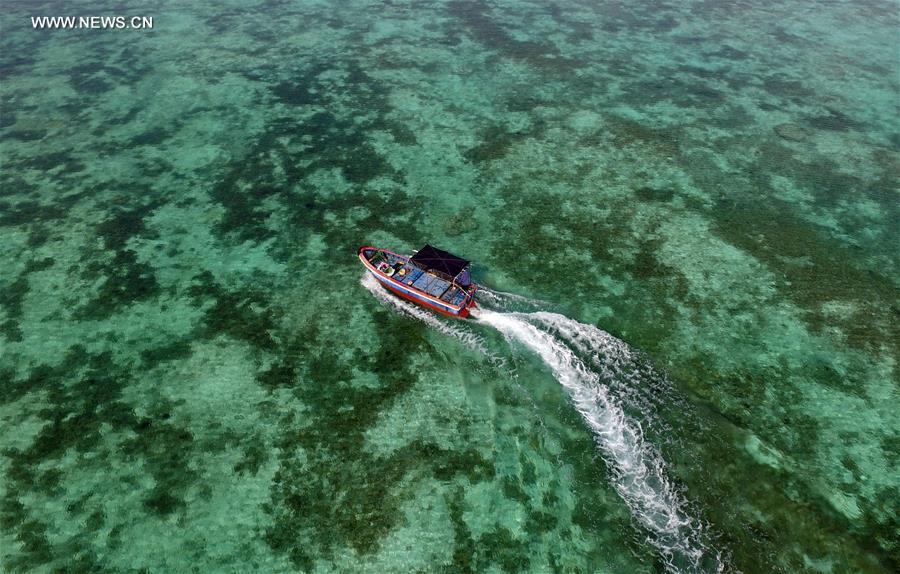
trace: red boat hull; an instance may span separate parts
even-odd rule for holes
[[[366,253],[371,251],[388,253],[402,260],[408,260],[409,258],[396,253],[369,246],[359,248],[358,253],[359,258],[366,268],[379,282],[383,287],[392,293],[412,303],[432,310],[446,316],[460,318],[465,318],[469,316],[469,308],[477,306],[472,296],[478,286],[473,286],[464,304],[460,305],[453,305],[396,280],[380,271],[368,261]]]
[[[385,289],[398,296],[417,305],[428,308],[445,316],[459,318],[465,318],[469,316],[469,307],[464,308],[459,311],[459,313],[451,313],[425,301],[422,301],[398,289],[387,283],[380,282]],[[471,307],[475,306],[474,300],[470,306]]]

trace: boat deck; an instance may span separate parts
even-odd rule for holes
[[[394,272],[388,274],[394,279],[453,305],[457,306],[462,304],[468,294],[450,282],[433,274],[424,271],[406,259],[390,253],[380,252],[374,255],[370,261],[374,266],[378,267],[380,263],[386,263]]]

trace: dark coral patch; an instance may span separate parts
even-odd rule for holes
[[[321,97],[310,92],[308,83],[303,81],[284,81],[275,85],[272,89],[273,94],[283,103],[290,105],[311,105],[317,103]]]
[[[27,161],[21,162],[21,165],[30,169],[41,171],[49,171],[60,167],[66,174],[76,173],[84,170],[85,166],[80,160],[75,159],[73,155],[68,151],[63,151],[52,153],[35,155]]]
[[[0,203],[0,226],[18,226],[36,222],[47,222],[59,219],[66,215],[66,211],[62,206],[56,205],[44,205],[32,200],[26,200],[14,204],[4,201]]]
[[[308,202],[297,194],[307,195],[302,182],[316,170],[338,169],[347,181],[360,186],[381,175],[400,180],[400,175],[368,141],[370,131],[385,131],[391,133],[399,143],[415,143],[415,136],[406,126],[385,120],[389,111],[388,90],[352,61],[316,66],[276,85],[274,95],[282,101],[292,105],[315,104],[328,110],[334,97],[334,85],[319,78],[321,71],[332,68],[347,72],[341,95],[351,101],[349,105],[375,113],[359,118],[346,118],[327,111],[318,112],[300,121],[281,119],[272,122],[243,159],[223,175],[210,195],[225,208],[225,214],[218,227],[224,234],[231,234],[241,240],[261,241],[276,235],[275,223],[270,220],[273,202],[279,204],[292,213]],[[314,150],[299,161],[294,149],[298,147],[309,147],[311,141]]]
[[[827,109],[828,113],[823,115],[809,118],[806,122],[812,127],[823,130],[832,131],[841,131],[856,130],[862,127],[861,123],[851,118],[839,110],[833,109]]]
[[[117,250],[122,249],[130,238],[148,235],[144,220],[157,208],[162,204],[158,201],[153,201],[141,206],[129,209],[119,209],[97,226],[96,233],[102,238],[107,249]]]
[[[70,67],[68,70],[70,83],[79,93],[94,96],[101,94],[111,89],[114,84],[108,81],[104,76],[104,66],[91,63]]]
[[[241,176],[256,172],[262,177],[267,173],[271,173],[271,168],[255,171],[255,160],[229,173],[212,191],[212,197],[225,208],[225,214],[218,228],[225,233],[235,232],[241,240],[251,239],[259,242],[275,233],[265,225],[270,213],[261,204],[267,198],[276,194],[285,193],[286,190],[264,182],[243,186]]]
[[[462,488],[457,488],[452,496],[448,496],[446,501],[454,531],[454,542],[453,565],[455,571],[465,574],[472,574],[477,571],[475,561],[476,555],[476,547],[472,535],[463,518],[463,506],[464,496]]]
[[[346,226],[328,225],[322,216],[326,209],[331,212],[345,213],[350,209],[361,205],[365,206],[368,214],[357,220],[357,228],[364,229],[392,228],[394,234],[408,243],[414,244],[420,241],[421,237],[419,219],[416,214],[421,213],[424,203],[421,198],[409,197],[399,186],[391,190],[372,193],[360,188],[354,193],[347,194],[324,201],[311,192],[300,195],[288,207],[291,226],[298,233],[307,233],[314,232],[324,235],[328,244],[336,251],[356,248],[359,237],[356,229]],[[402,221],[402,225],[396,224]]]
[[[803,85],[800,81],[787,78],[781,75],[778,75],[766,78],[763,82],[763,86],[766,91],[774,96],[786,98],[806,98],[813,95],[813,91]]]
[[[637,81],[627,86],[624,101],[636,106],[644,106],[664,101],[670,101],[679,106],[687,108],[698,107],[708,108],[712,105],[725,101],[726,97],[724,93],[713,88],[703,81],[694,79],[683,80],[674,75]],[[721,77],[724,72],[693,66],[681,66],[678,70],[704,79]]]
[[[77,538],[58,544],[47,543],[45,526],[28,519],[27,500],[58,497],[66,476],[52,464],[69,453],[79,454],[103,452],[110,430],[134,434],[120,446],[126,457],[140,460],[156,481],[156,487],[146,496],[147,509],[164,516],[183,506],[183,494],[197,479],[189,464],[194,442],[191,434],[175,425],[165,416],[155,412],[148,418],[138,418],[131,407],[122,401],[122,391],[131,381],[132,364],[118,364],[109,352],[92,353],[79,345],[71,348],[59,365],[44,365],[34,368],[28,376],[18,380],[10,377],[0,401],[14,401],[29,393],[38,392],[44,396],[39,414],[46,422],[29,445],[21,449],[7,448],[2,453],[6,459],[8,487],[0,504],[3,523],[24,545],[24,552],[3,566],[24,571],[54,563],[87,564],[92,560],[90,554],[78,549]],[[99,529],[105,520],[100,500],[85,496],[69,505],[67,510],[72,520],[81,521],[90,529]],[[90,465],[93,458],[82,459]]]
[[[296,366],[290,362],[280,361],[259,372],[256,377],[258,383],[268,390],[273,390],[281,386],[290,387],[294,385],[298,382],[298,376]]]
[[[271,350],[275,348],[276,344],[272,336],[275,326],[274,313],[266,306],[265,299],[256,293],[233,293],[227,292],[220,295],[213,305],[205,314],[204,321],[207,330],[206,334],[223,333],[235,338],[245,341],[261,349]]]
[[[352,183],[363,184],[380,175],[390,173],[393,171],[388,162],[368,144],[363,144],[356,147],[356,152],[353,159],[347,158],[340,160],[342,170],[345,178]]]
[[[661,202],[666,202],[671,200],[675,194],[674,190],[670,188],[664,188],[662,189],[645,186],[635,190],[635,195],[642,200],[646,201]]]
[[[452,495],[445,497],[454,531],[453,572],[468,573],[484,572],[495,566],[504,572],[513,573],[528,571],[531,565],[527,550],[528,541],[518,539],[506,528],[498,527],[494,530],[483,534],[475,540],[463,517],[464,505],[464,494],[462,488],[457,488]]]
[[[604,119],[617,146],[623,146],[633,144],[639,144],[664,157],[677,157],[681,154],[680,138],[679,130],[672,128],[654,128],[635,121],[610,115]]]
[[[166,516],[179,509],[184,506],[184,501],[174,496],[165,489],[169,487],[165,485],[153,489],[148,497],[144,501],[144,506],[153,513],[162,516]]]
[[[394,139],[395,142],[402,145],[417,145],[418,140],[414,132],[410,128],[403,124],[399,124],[390,125],[389,130]]]
[[[9,130],[2,135],[2,139],[6,139],[24,142],[38,141],[46,137],[48,130],[34,129],[30,129],[26,130]]]
[[[223,290],[218,284],[210,271],[206,270],[192,277],[190,284],[187,287],[187,294],[191,297],[193,304],[198,306],[203,304],[208,299],[215,299]]]
[[[10,170],[0,171],[0,197],[23,196],[36,193],[38,190],[37,186],[28,182],[19,175],[11,173]],[[6,210],[10,208],[12,204],[7,201],[0,201],[0,225],[2,225],[3,218],[6,214]]]
[[[364,183],[380,175],[393,175],[393,169],[374,149],[367,141],[367,136],[361,128],[328,113],[323,112],[318,114],[303,124],[304,133],[316,142],[320,151],[315,157],[310,165],[305,168],[306,174],[321,168],[340,168],[347,180],[356,183]],[[364,99],[371,99],[372,95],[366,94]],[[389,128],[388,123],[381,127]],[[380,126],[369,126],[375,128]]]
[[[780,280],[775,284],[781,292],[804,310],[802,316],[814,331],[837,328],[847,344],[879,354],[884,342],[897,340],[891,336],[892,310],[895,289],[888,278],[876,269],[866,268],[856,249],[832,238],[826,229],[817,227],[797,216],[789,206],[776,200],[760,201],[748,199],[750,191],[771,189],[773,174],[790,179],[794,185],[809,192],[817,205],[830,209],[850,196],[866,194],[889,210],[893,204],[883,196],[881,187],[845,173],[833,162],[823,160],[807,163],[794,158],[792,151],[771,139],[757,149],[754,163],[747,171],[749,183],[741,183],[697,157],[695,175],[698,183],[720,195],[722,189],[737,185],[741,190],[720,196],[715,207],[708,211],[716,223],[717,233],[730,243],[746,251],[770,267]],[[852,302],[856,310],[851,316],[843,318],[825,313],[822,306],[833,301]]]
[[[642,242],[631,267],[631,271],[635,278],[644,280],[654,278],[664,278],[676,275],[676,270],[673,268],[660,262],[656,255],[659,250],[659,241],[653,240],[646,240]]]
[[[0,290],[0,307],[4,308],[8,317],[18,319],[22,314],[22,307],[23,301],[29,290],[28,281],[25,274],[21,275],[13,282],[3,286]]]
[[[189,463],[194,447],[194,437],[189,431],[180,428],[167,421],[158,421],[153,424],[145,427],[132,439],[123,443],[122,450],[126,456],[141,456],[146,467],[157,483],[144,499],[145,507],[163,517],[185,506],[183,497],[187,489],[195,483],[198,477],[197,471],[192,469]]]
[[[128,249],[118,250],[110,262],[94,262],[87,267],[90,275],[102,275],[104,279],[95,297],[75,310],[74,316],[80,319],[99,320],[110,316],[124,307],[145,299],[156,297],[161,292],[151,264],[137,261],[137,253]]]
[[[477,556],[479,563],[485,567],[478,570],[485,571],[490,563],[496,564],[505,572],[513,574],[530,570],[530,559],[527,549],[528,545],[527,541],[516,538],[509,530],[503,527],[498,527],[494,530],[481,535],[478,540],[476,547],[478,551]]]
[[[708,104],[725,100],[725,93],[700,83],[696,83],[688,89],[688,94],[701,104]]]
[[[737,61],[748,59],[748,53],[731,46],[726,45],[717,51],[711,54],[710,56]]]
[[[516,479],[506,475],[501,481],[502,489],[505,496],[511,500],[515,500],[525,505],[530,505],[530,498]]]
[[[51,268],[55,264],[55,260],[51,257],[46,257],[41,259],[32,259],[27,263],[25,268],[24,273],[29,273],[42,271]]]
[[[0,115],[0,129],[7,128],[16,124],[17,119],[15,114],[10,111],[3,110],[5,111]]]
[[[133,146],[147,145],[151,146],[161,144],[173,135],[171,132],[161,127],[155,127],[131,138],[129,143]]]
[[[258,441],[245,447],[242,458],[234,467],[234,472],[238,474],[245,474],[256,475],[260,469],[270,458],[268,450]]]
[[[488,6],[480,2],[461,0],[456,0],[447,4],[450,15],[460,20],[476,40],[490,49],[498,51],[505,57],[523,61],[544,72],[569,73],[579,66],[579,62],[563,56],[553,44],[515,39],[498,20],[490,15]]]
[[[141,358],[146,368],[151,368],[163,362],[185,359],[189,357],[192,353],[190,339],[185,338],[169,342],[163,346],[147,349],[141,352]]]
[[[18,321],[12,319],[8,319],[0,324],[0,332],[9,342],[21,342],[23,337]]]
[[[854,194],[866,191],[867,187],[864,181],[858,177],[843,172],[837,164],[831,160],[821,159],[808,163],[798,160],[792,150],[777,141],[768,141],[757,148],[755,161],[748,171],[752,183],[759,189],[767,189],[771,187],[770,181],[773,174],[790,178],[799,186],[808,190],[814,195],[816,203],[821,206],[832,207],[838,202]],[[763,210],[766,206],[760,206]],[[725,209],[726,214],[730,211]],[[872,198],[878,200],[877,196]]]
[[[654,22],[653,27],[656,30],[662,32],[667,32],[673,30],[679,26],[679,21],[670,15],[667,15],[659,19]]]
[[[4,497],[0,502],[0,527],[8,531],[15,529],[25,521],[27,516],[26,510],[24,505],[18,498],[12,497]]]
[[[77,318],[88,319],[102,319],[137,301],[153,298],[161,291],[151,264],[139,260],[135,251],[126,247],[130,239],[141,237],[153,238],[156,234],[148,232],[145,226],[144,219],[158,207],[159,202],[152,202],[130,209],[121,209],[95,227],[107,250],[113,250],[112,258],[107,254],[100,254],[85,266],[85,276],[92,280],[103,279],[94,298],[76,309],[74,314]]]
[[[276,329],[275,315],[268,300],[261,292],[252,290],[229,292],[217,284],[211,274],[207,271],[194,277],[192,286],[188,289],[188,293],[197,305],[205,304],[211,297],[213,301],[204,314],[203,323],[194,335],[208,338],[223,334],[236,339],[246,341],[257,348],[265,350],[275,350],[276,344],[273,335]]]
[[[459,475],[465,475],[471,483],[475,483],[494,478],[496,472],[493,463],[481,455],[478,451],[471,449],[460,451],[441,449],[435,445],[424,443],[416,443],[409,447],[424,459],[432,461],[434,475],[438,480],[448,481]]]
[[[789,141],[796,141],[798,142],[807,140],[810,136],[810,132],[801,126],[791,123],[784,123],[776,126],[773,129],[780,137]]]
[[[888,335],[892,329],[891,303],[895,300],[895,288],[888,278],[872,270],[866,271],[858,267],[858,261],[851,250],[829,239],[826,234],[793,215],[791,211],[748,201],[719,208],[718,233],[735,245],[752,253],[785,279],[777,285],[784,293],[805,310],[803,317],[816,332],[833,325],[840,326],[848,344],[877,354],[884,341],[896,340]],[[821,306],[830,301],[853,301],[859,308],[850,318],[842,319],[826,315]],[[839,385],[846,390],[853,390],[852,378]],[[811,264],[802,266],[791,261],[808,260]]]
[[[22,545],[22,553],[10,559],[10,565],[20,571],[29,571],[33,566],[48,564],[53,560],[53,549],[47,537],[47,526],[42,522],[35,520],[28,520],[17,529],[16,540]]]
[[[350,364],[329,345],[319,342],[315,326],[308,327],[305,332],[293,334],[280,363],[261,376],[261,383],[267,385],[291,383],[297,397],[310,407],[311,422],[299,432],[291,420],[286,421],[285,432],[280,444],[280,466],[272,487],[272,501],[269,507],[274,523],[265,537],[273,549],[286,553],[299,568],[309,568],[315,557],[325,556],[347,544],[362,554],[374,552],[385,534],[401,519],[400,506],[407,495],[401,487],[405,474],[429,470],[445,481],[461,474],[477,481],[494,475],[493,465],[474,451],[447,451],[429,443],[415,442],[386,457],[375,457],[364,448],[366,432],[397,397],[408,390],[418,376],[409,367],[409,354],[434,352],[423,335],[424,328],[380,309],[373,317],[379,336],[390,336],[394,345],[374,345],[370,351],[359,351],[353,361],[354,368],[367,370],[377,375],[377,385],[358,388],[347,384],[353,376]],[[304,457],[299,460],[294,451],[303,448]]]
[[[482,141],[474,147],[466,151],[463,155],[470,161],[477,163],[486,162],[501,159],[506,155],[509,149],[514,143],[522,138],[524,134],[513,134],[500,127],[495,126],[487,129],[482,136]]]

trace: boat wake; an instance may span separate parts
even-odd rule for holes
[[[668,378],[662,373],[653,368],[649,361],[623,341],[595,326],[581,323],[559,314],[541,311],[529,314],[533,320],[570,346],[580,358],[587,361],[611,394],[613,399],[629,413],[640,418],[657,435],[670,435],[671,425],[658,415],[665,410],[678,409],[680,417],[689,416],[690,407],[679,394],[675,392]]]
[[[473,320],[498,330],[510,343],[517,342],[538,356],[564,388],[594,436],[616,491],[626,503],[635,519],[648,534],[648,542],[656,548],[669,573],[722,573],[725,568],[725,559],[709,545],[705,525],[690,513],[687,501],[667,476],[665,461],[655,447],[646,439],[640,422],[627,414],[626,408],[655,426],[665,426],[652,415],[664,402],[670,407],[673,394],[665,377],[657,373],[624,342],[594,326],[584,324],[559,314],[540,310],[546,303],[512,294],[482,289],[478,291],[485,306],[471,309]],[[372,276],[366,274],[361,283],[377,298],[405,315],[421,321],[489,358],[497,366],[505,366],[505,360],[489,352],[484,338],[462,326],[452,325],[433,314],[386,292]]]
[[[488,358],[493,365],[502,368],[506,367],[504,359],[490,352],[487,347],[483,338],[477,334],[461,326],[452,325],[440,319],[433,313],[406,301],[386,291],[371,274],[366,273],[360,283],[380,301],[390,306],[405,316],[418,320],[444,334],[454,338],[470,349]]]
[[[478,299],[490,301],[491,305],[504,311],[519,311],[544,309],[551,305],[547,302],[536,299],[525,297],[517,294],[494,290],[480,285],[477,293]]]
[[[516,341],[537,355],[549,368],[568,393],[575,406],[593,433],[607,466],[615,489],[628,506],[635,518],[648,533],[648,541],[658,550],[669,572],[723,572],[725,562],[719,554],[707,546],[704,524],[689,514],[687,502],[666,475],[666,465],[658,451],[645,438],[640,424],[629,417],[615,400],[604,382],[620,378],[623,373],[635,372],[634,353],[625,343],[595,327],[583,324],[558,314],[545,312],[508,313],[479,309],[473,315],[479,322],[494,327],[510,341]],[[589,356],[593,369],[580,359],[577,353]]]

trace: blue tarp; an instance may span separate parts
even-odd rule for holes
[[[429,286],[426,290],[426,292],[433,296],[438,297],[450,286],[450,283],[444,280],[436,278]]]
[[[406,267],[410,271],[402,279],[404,283],[408,285],[414,282],[420,278],[424,272],[419,269]]]
[[[414,282],[413,287],[425,291],[436,278],[433,275],[423,274]]]

